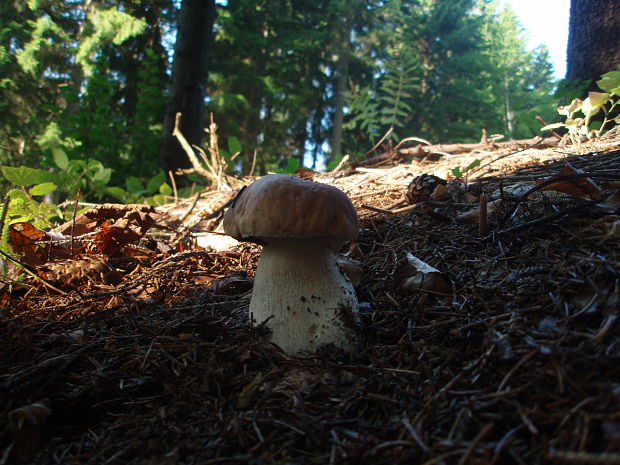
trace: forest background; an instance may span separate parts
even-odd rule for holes
[[[215,5],[216,17],[204,18],[183,10],[190,3],[170,0],[12,0],[0,4],[0,164],[4,175],[14,184],[30,189],[9,190],[9,183],[3,184],[3,192],[25,205],[34,197],[56,193],[56,200],[74,199],[79,188],[81,200],[164,203],[172,193],[169,172],[189,164],[182,151],[172,157],[164,142],[171,135],[169,103],[182,83],[179,61],[203,60],[192,52],[205,55],[205,89],[198,89],[198,104],[205,109],[199,128],[209,128],[211,114],[218,129],[220,152],[230,172],[261,174],[270,171],[292,171],[301,166],[318,169],[334,166],[345,153],[359,158],[392,128],[387,143],[414,135],[434,143],[479,141],[483,130],[510,138],[527,138],[541,133],[535,115],[553,121],[560,98],[546,47],[529,50],[521,26],[509,8],[499,8],[497,1],[469,0],[360,0],[297,2],[289,0],[237,0]],[[213,34],[203,34],[199,47],[179,48],[184,32],[209,29],[213,20]],[[201,186],[186,183],[179,193],[185,196]],[[189,176],[189,182],[199,183],[199,178]]]

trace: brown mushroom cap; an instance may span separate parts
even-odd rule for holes
[[[242,191],[235,200],[233,206],[228,209],[224,217],[224,228],[227,234],[240,239],[267,238],[303,238],[328,236],[341,239],[337,242],[343,243],[357,238],[360,226],[355,208],[345,193],[333,186],[311,181],[288,175],[272,174],[259,179]]]

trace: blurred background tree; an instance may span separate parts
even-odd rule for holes
[[[533,116],[552,119],[555,114],[554,79],[546,49],[528,50],[516,16],[493,0],[362,0],[299,2],[291,0],[180,1],[112,0],[10,0],[0,4],[0,164],[54,170],[60,151],[70,160],[95,160],[112,169],[110,184],[122,186],[146,181],[186,162],[171,136],[171,115],[180,109],[194,125],[182,128],[192,143],[200,143],[201,128],[206,128],[211,113],[228,148],[242,151],[229,169],[248,175],[254,163],[254,174],[303,166],[320,168],[337,161],[342,154],[364,153],[392,127],[391,141],[414,135],[434,142],[479,141],[482,129],[514,138],[530,137],[540,132]],[[177,35],[177,29],[196,32]],[[200,9],[183,15],[192,7]]]

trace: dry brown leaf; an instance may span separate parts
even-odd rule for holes
[[[33,266],[40,265],[51,259],[67,258],[69,255],[69,247],[68,243],[58,241],[65,240],[65,237],[56,233],[47,232],[40,229],[36,228],[31,224],[26,222],[20,222],[9,225],[9,243],[13,251],[18,254],[22,255],[21,260],[25,263]]]
[[[574,167],[567,162],[557,175],[549,178],[537,181],[538,184],[567,176],[575,175],[574,178],[554,182],[539,189],[541,191],[547,190],[560,192],[572,195],[577,197],[584,198],[599,199],[602,193],[602,189],[590,178],[581,176],[586,173]]]
[[[26,461],[32,459],[38,451],[41,445],[41,427],[47,420],[52,412],[49,406],[49,399],[45,399],[38,402],[13,410],[8,413],[8,430],[11,434],[14,444],[14,446],[11,452],[18,460]]]
[[[451,286],[447,277],[437,269],[424,262],[416,257],[412,253],[407,253],[407,260],[395,271],[396,287],[397,291],[402,294],[413,294],[421,290],[437,293],[447,294],[451,292]]]

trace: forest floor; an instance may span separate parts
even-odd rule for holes
[[[3,283],[0,308],[0,463],[173,465],[178,464],[465,464],[620,463],[620,168],[620,135],[582,146],[521,147],[514,144],[454,148],[401,148],[331,173],[310,176],[343,189],[358,208],[362,235],[342,253],[364,265],[356,290],[361,308],[358,346],[349,354],[328,346],[305,356],[289,356],[265,340],[265,331],[248,324],[248,305],[260,246],[209,233],[220,229],[220,210],[235,194],[231,191],[205,192],[200,199],[157,208],[106,205],[57,230],[74,239],[36,247],[24,239],[39,234],[25,229],[11,238],[36,275]],[[467,167],[476,159],[482,163],[466,171],[467,179],[452,179],[446,184],[429,174],[445,180],[453,167]],[[415,257],[439,270],[412,285],[421,275],[409,263]],[[477,208],[482,192],[488,196],[488,224],[480,226]]]

